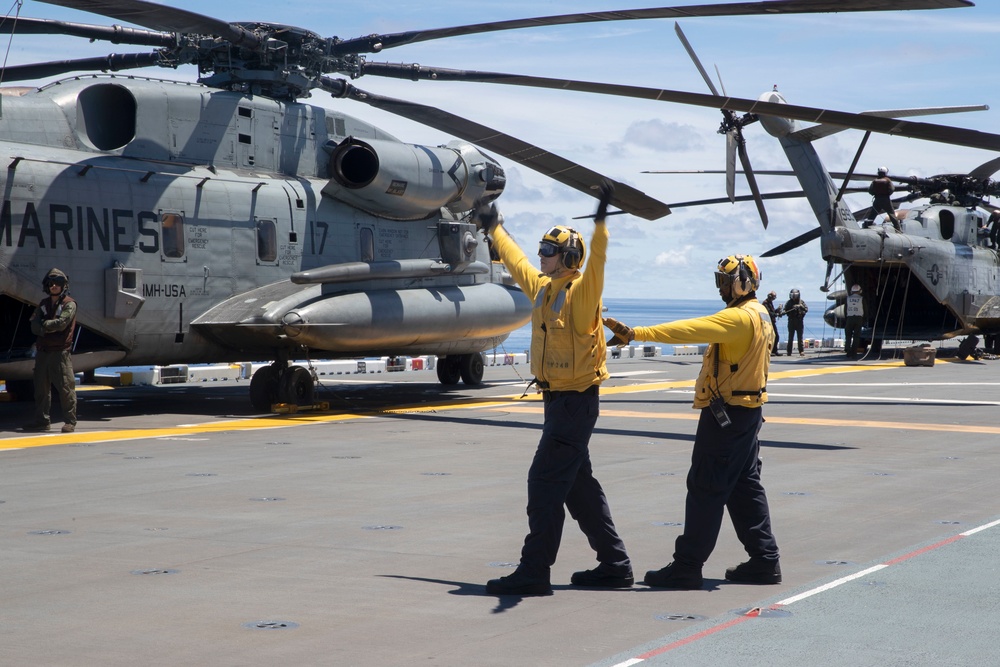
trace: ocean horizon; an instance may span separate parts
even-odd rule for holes
[[[612,317],[630,326],[646,326],[709,315],[725,307],[721,299],[662,299],[604,298],[605,317]],[[830,327],[823,319],[823,314],[832,302],[825,301],[818,304],[806,303],[809,308],[804,320],[804,338],[811,339],[837,338],[843,336],[842,330]],[[530,349],[530,323],[514,331],[496,350],[502,353],[520,353]],[[787,340],[787,324],[785,318],[779,318],[777,326],[782,349]],[[673,355],[673,345],[653,343],[661,347],[662,355]],[[786,300],[779,300],[783,306]]]

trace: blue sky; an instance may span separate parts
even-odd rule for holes
[[[726,92],[735,97],[754,98],[776,84],[790,103],[846,111],[988,103],[990,111],[919,119],[1000,133],[1000,96],[994,80],[1000,34],[1000,2],[980,0],[975,8],[930,11],[684,19],[681,25],[710,74],[718,67]],[[470,83],[409,82],[367,77],[353,83],[364,89],[439,107],[506,132],[634,186],[665,203],[725,195],[723,175],[652,176],[643,170],[723,169],[724,138],[715,133],[722,115],[711,109],[582,94]],[[538,28],[449,39],[391,49],[368,58],[373,60],[579,79],[708,92],[674,33],[673,19]],[[768,201],[769,230],[763,231],[753,203],[681,209],[656,222],[618,215],[610,221],[612,237],[605,294],[612,297],[717,298],[712,272],[719,258],[735,252],[758,254],[817,225],[804,200]],[[229,21],[260,20],[304,27],[324,35],[344,37],[576,12],[658,6],[639,2],[554,1],[475,3],[441,0],[335,3],[303,0],[293,3],[218,0],[212,3],[183,0],[168,4]],[[595,201],[526,169],[507,164],[509,184],[500,201],[509,228],[527,248],[552,224],[573,224],[589,235],[589,224],[571,217],[592,213]],[[866,172],[885,164],[894,173],[926,175],[967,171],[996,156],[987,151],[873,135],[857,169]],[[762,261],[765,290],[774,289],[782,296],[795,286],[814,307],[822,307],[825,266],[815,242],[778,258]],[[9,43],[1,36],[8,65],[142,50],[70,38],[19,37]],[[362,118],[411,143],[441,144],[453,139],[445,134],[364,106],[318,94],[308,101]],[[784,169],[788,166],[780,147],[758,124],[744,130],[755,169]],[[852,130],[815,143],[830,170],[847,170],[863,134]],[[20,15],[110,25],[103,17],[27,0]],[[794,179],[758,177],[762,191],[793,189]],[[193,79],[194,70],[146,70],[153,77]],[[855,210],[869,203],[867,195],[847,197]],[[738,182],[738,194],[748,192],[744,182]],[[702,4],[680,0],[672,5]]]

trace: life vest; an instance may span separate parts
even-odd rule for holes
[[[47,352],[67,350],[71,350],[76,321],[75,316],[64,330],[44,333],[38,337],[37,346],[39,350]],[[76,303],[72,297],[63,296],[53,310],[50,298],[43,299],[39,305],[42,321],[55,319],[59,317],[66,303]]]
[[[594,327],[589,331],[577,332],[572,325],[572,307],[574,280],[555,288],[551,282],[539,291],[534,302],[532,313],[531,371],[543,389],[558,391],[582,391],[610,377],[606,368],[606,345],[600,324],[601,302],[597,302],[593,315]]]
[[[749,313],[752,330],[752,341],[745,355],[735,363],[725,363],[718,359],[718,344],[710,345],[704,356],[701,370],[696,383],[696,392],[693,408],[698,409],[707,407],[715,395],[720,395],[727,404],[746,407],[759,407],[767,401],[766,385],[771,351],[774,339],[774,331],[767,311],[757,300],[749,300],[735,307]]]

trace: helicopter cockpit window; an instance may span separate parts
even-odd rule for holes
[[[257,247],[258,259],[262,262],[272,262],[276,261],[277,255],[277,231],[276,226],[273,220],[257,220]]]
[[[185,253],[185,246],[183,216],[177,213],[161,213],[160,219],[163,254],[164,258],[174,259],[178,259],[183,257]]]

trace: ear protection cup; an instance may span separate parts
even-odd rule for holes
[[[579,268],[582,263],[584,251],[582,241],[578,233],[573,230],[563,252],[563,263],[567,269],[574,270]]]

